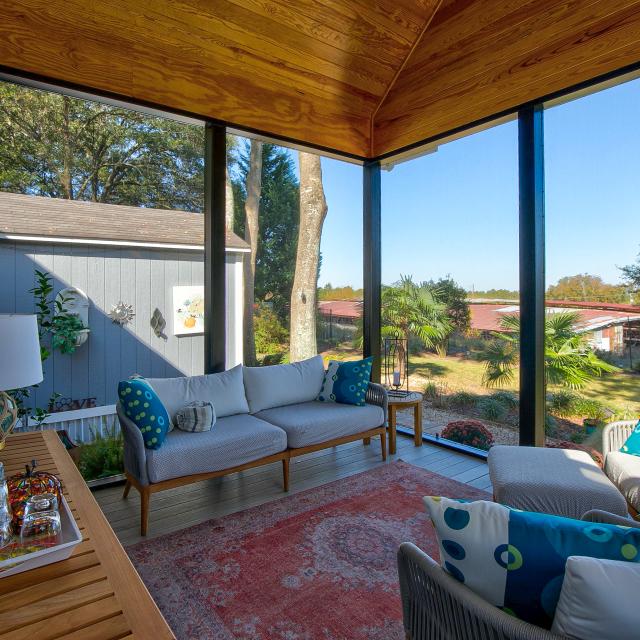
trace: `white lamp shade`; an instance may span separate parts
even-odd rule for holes
[[[10,314],[12,315],[0,315],[0,390],[4,391],[33,385],[43,381],[43,376],[37,320],[35,315]]]

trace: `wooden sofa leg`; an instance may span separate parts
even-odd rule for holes
[[[283,487],[285,492],[289,492],[289,483],[290,459],[285,457],[282,461],[283,471]]]
[[[386,432],[384,432],[380,435],[381,441],[381,446],[382,460],[386,462],[387,456],[387,443]]]
[[[363,441],[363,443],[365,446],[370,445],[371,441],[371,438],[364,438]]]
[[[123,499],[125,499],[128,497],[130,490],[132,486],[132,483],[127,478],[123,493]]]
[[[148,527],[149,506],[150,500],[150,489],[147,487],[142,487],[140,492],[141,498],[141,536],[146,536]]]

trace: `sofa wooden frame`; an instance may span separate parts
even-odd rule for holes
[[[316,444],[298,448],[288,448],[281,452],[252,461],[237,466],[211,472],[183,476],[145,485],[141,483],[131,473],[125,472],[126,480],[123,495],[123,500],[127,498],[132,487],[137,489],[141,497],[141,511],[140,532],[141,536],[147,536],[150,503],[151,495],[158,492],[214,478],[281,461],[283,470],[283,487],[285,492],[289,492],[290,466],[291,458],[298,457],[309,453],[360,440],[367,446],[372,437],[380,436],[382,460],[387,461],[387,431],[385,423],[379,427],[355,434],[342,437]]]

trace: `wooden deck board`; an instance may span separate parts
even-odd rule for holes
[[[398,435],[397,453],[389,457],[387,462],[381,461],[379,441],[374,439],[369,447],[357,442],[313,453],[291,461],[291,491],[287,494],[282,491],[281,465],[277,463],[247,470],[243,472],[169,490],[153,496],[151,500],[148,539],[182,529],[210,519],[220,517],[275,500],[398,460],[406,462],[491,492],[487,463],[482,460],[429,444],[415,448],[412,438]],[[143,539],[139,536],[140,499],[137,492],[132,490],[127,500],[122,499],[122,485],[95,490],[94,496],[122,544],[131,544]]]

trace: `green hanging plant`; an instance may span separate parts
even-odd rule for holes
[[[59,350],[62,354],[70,354],[74,353],[77,346],[78,337],[81,331],[87,329],[77,315],[61,313],[55,316],[51,321],[51,325],[50,330],[52,334],[52,347]]]

